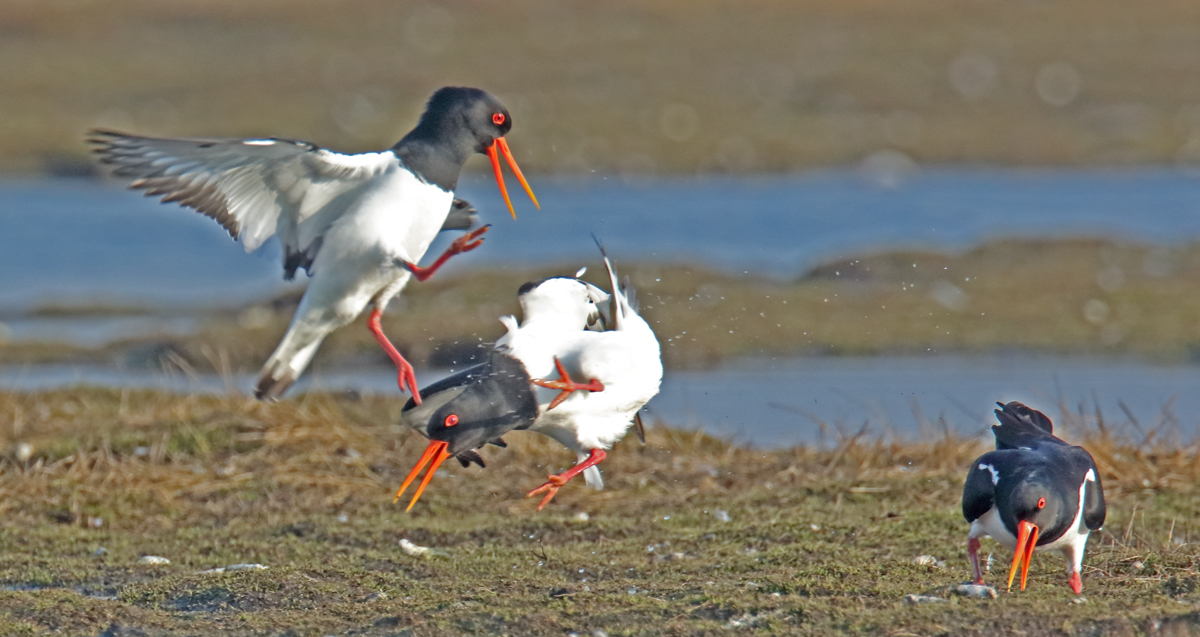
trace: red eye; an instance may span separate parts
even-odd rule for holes
[[[496,113],[492,115],[492,120],[495,125],[500,126],[504,124],[506,120],[506,116],[502,113]]]
[[[457,415],[452,414],[447,416],[444,422],[446,427],[452,427],[458,424],[459,420]]]
[[[1046,501],[1044,497],[1043,497],[1038,500],[1037,505],[1037,509],[1042,509],[1046,505]]]

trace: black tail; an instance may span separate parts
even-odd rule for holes
[[[1040,440],[1052,439],[1061,443],[1053,434],[1053,426],[1051,421],[1046,415],[1019,402],[1014,401],[1006,404],[996,403],[1001,408],[994,411],[1000,424],[992,427],[996,440],[996,449],[1013,449],[1021,447],[1031,447]]]

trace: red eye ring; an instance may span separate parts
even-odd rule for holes
[[[1042,509],[1046,505],[1046,501],[1044,497],[1040,498],[1037,503],[1037,507],[1038,509]]]
[[[496,113],[492,115],[492,120],[495,125],[500,126],[504,124],[506,120],[506,116],[502,113]]]
[[[452,415],[447,416],[444,422],[446,427],[452,427],[458,424],[459,420],[458,416],[454,414],[450,414]]]

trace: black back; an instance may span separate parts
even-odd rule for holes
[[[1023,519],[1037,524],[1040,530],[1038,544],[1046,544],[1058,539],[1074,525],[1080,508],[1080,487],[1084,487],[1082,512],[1085,525],[1090,531],[1101,528],[1107,514],[1099,472],[1091,455],[1081,447],[1069,445],[1051,434],[1052,424],[1045,415],[1020,403],[1012,402],[995,411],[1000,425],[993,427],[998,450],[985,454],[974,461],[965,481],[962,505],[964,517],[972,523],[993,507],[997,509],[1006,528],[1016,536],[1017,523]],[[1036,507],[1037,500],[1045,497],[1045,508]],[[1094,480],[1087,481],[1089,470]]]
[[[448,451],[465,466],[471,462],[484,466],[483,459],[474,451],[487,444],[505,445],[500,437],[508,431],[526,429],[537,419],[538,407],[530,377],[520,361],[502,352],[492,351],[487,362],[442,379],[423,388],[420,392],[423,403],[419,406],[410,398],[401,412],[401,423],[420,429],[429,439],[449,442]]]
[[[471,154],[484,152],[496,138],[504,136],[511,128],[512,120],[507,110],[497,99],[481,89],[461,87],[443,87],[431,96],[417,126],[400,140],[392,149],[405,165],[422,179],[447,191],[454,191],[462,166]],[[498,125],[493,118],[497,115],[503,115]]]

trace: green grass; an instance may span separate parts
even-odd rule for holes
[[[1157,0],[1131,12],[1122,0],[988,3],[947,0],[677,1],[400,3],[366,0],[330,4],[316,0],[211,1],[122,0],[107,2],[13,0],[0,17],[0,81],[6,89],[0,100],[0,171],[70,169],[84,159],[83,134],[89,127],[104,126],[162,135],[287,136],[345,150],[375,149],[392,143],[413,124],[427,95],[444,84],[485,86],[508,104],[516,122],[511,142],[528,172],[629,174],[785,171],[816,166],[855,164],[885,148],[933,164],[1086,165],[1193,163],[1200,159],[1200,86],[1194,80],[1200,31],[1200,6],[1189,0]],[[1039,74],[1052,79],[1064,63],[1078,81],[1061,106],[1038,97]]]
[[[568,453],[533,434],[509,434],[510,448],[487,451],[488,469],[446,466],[410,515],[390,497],[424,445],[416,435],[393,426],[399,401],[379,398],[356,400],[317,395],[269,406],[238,398],[80,389],[37,394],[0,394],[0,413],[20,424],[2,436],[34,446],[31,459],[0,461],[0,633],[128,634],[391,635],[523,634],[687,635],[739,631],[767,634],[1152,634],[1157,621],[1184,631],[1197,629],[1199,473],[1195,446],[1112,439],[1071,411],[1053,415],[1069,440],[1084,441],[1100,465],[1110,502],[1107,528],[1093,537],[1084,568],[1085,603],[1073,603],[1058,555],[1035,556],[1028,589],[985,601],[954,598],[947,591],[968,577],[959,495],[964,467],[985,448],[983,441],[943,438],[891,443],[842,438],[835,449],[760,450],[734,446],[693,433],[654,427],[644,448],[633,439],[621,442],[605,461],[606,491],[571,484],[540,514],[522,493],[571,460]],[[1010,556],[995,544],[984,542],[996,561],[988,581],[999,584]],[[397,546],[400,538],[442,551],[434,557],[410,557]],[[267,570],[205,574],[200,571],[240,563],[261,563]],[[909,605],[902,598],[912,593],[947,597],[947,602]],[[169,557],[169,566],[137,565],[142,554]],[[141,442],[151,449],[140,457],[119,440]],[[207,445],[176,445],[180,435],[208,439]],[[921,567],[913,560],[931,554],[945,564]]]

